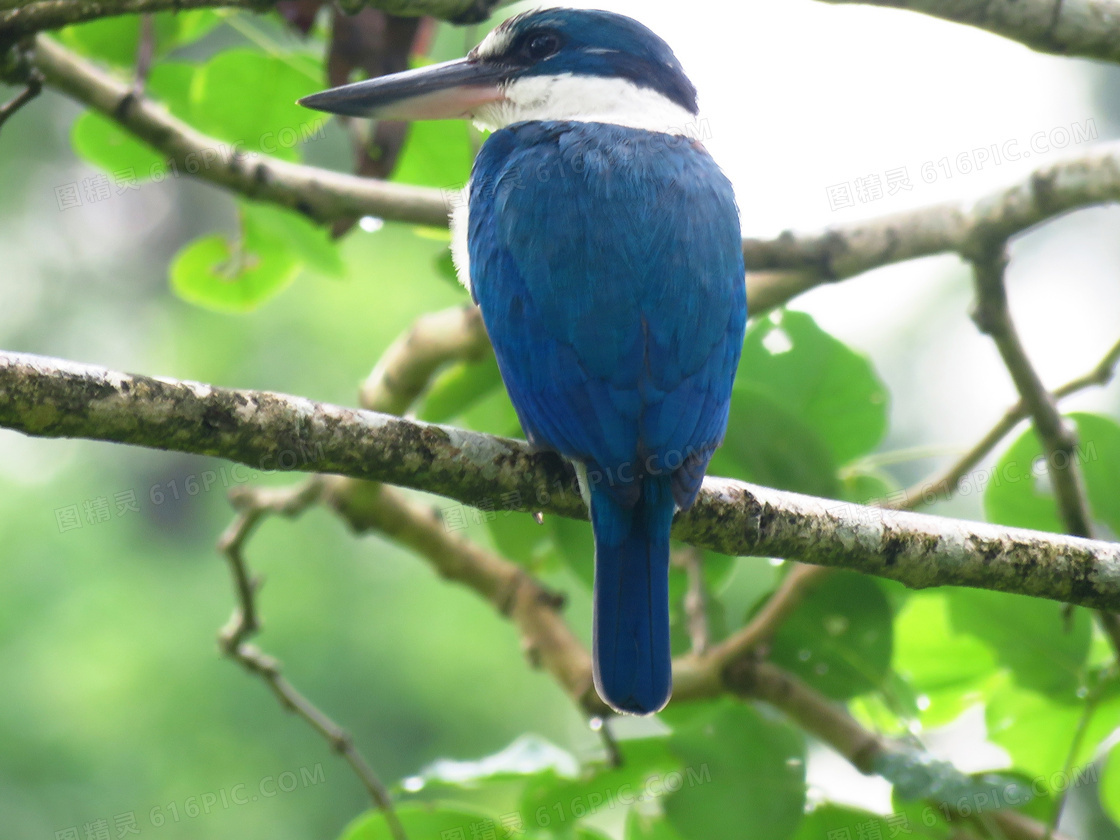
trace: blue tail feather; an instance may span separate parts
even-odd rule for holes
[[[595,686],[601,697],[617,711],[648,715],[663,708],[671,694],[671,666],[668,581],[669,561],[669,536],[675,503],[669,476],[642,478],[640,495],[635,506],[625,508],[607,486],[591,487],[591,512],[595,541],[594,628],[593,652]]]

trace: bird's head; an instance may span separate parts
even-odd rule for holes
[[[465,58],[343,86],[306,97],[299,102],[308,107],[337,114],[395,120],[467,118],[490,130],[526,120],[569,120],[612,123],[657,131],[684,133],[697,116],[696,92],[669,46],[648,28],[629,17],[605,11],[556,8],[537,10],[512,17],[492,32]]]

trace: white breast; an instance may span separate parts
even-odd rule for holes
[[[468,238],[469,222],[469,203],[470,183],[461,192],[459,200],[454,205],[450,215],[451,245],[452,257],[460,283],[470,292],[471,286],[469,263]]]

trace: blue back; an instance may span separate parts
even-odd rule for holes
[[[601,471],[621,504],[636,502],[635,479],[648,472],[674,475],[673,496],[683,509],[693,502],[709,458],[725,432],[732,381],[741,349],[746,316],[744,273],[738,216],[731,185],[705,150],[690,139],[605,124],[573,122],[526,122],[497,131],[484,144],[472,171],[468,241],[473,295],[482,312],[509,394],[529,439]]]

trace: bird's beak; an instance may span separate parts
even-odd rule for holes
[[[489,64],[464,58],[333,88],[301,99],[299,104],[312,109],[349,116],[396,120],[471,118],[479,107],[502,98],[500,87],[503,69]]]

